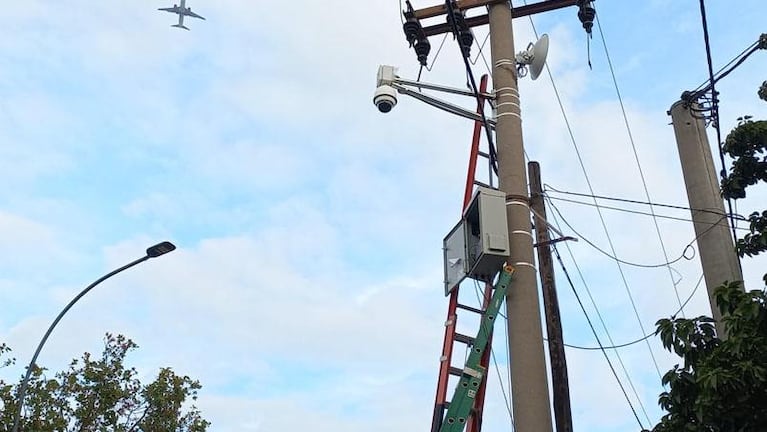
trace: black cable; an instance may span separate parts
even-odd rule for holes
[[[601,20],[596,15],[596,22],[603,45],[612,79],[619,103],[630,143],[639,173],[644,192],[648,201],[652,201],[642,166],[640,162],[636,145],[631,129],[622,96],[620,91],[603,30],[601,26]],[[654,225],[661,248],[664,259],[668,262],[669,258],[657,218],[655,216],[654,208],[650,205],[650,211],[652,215]],[[682,302],[669,264],[667,266],[669,276],[671,279],[675,295],[679,305],[681,306]]]
[[[624,348],[644,341],[656,335],[658,332],[653,332],[643,337],[630,342],[611,346],[599,347],[587,347],[563,343],[562,345],[569,348],[581,350],[590,350],[613,349]],[[691,300],[703,281],[703,276],[702,274],[696,285],[691,293],[679,309],[671,316],[673,320],[675,318]],[[552,342],[547,340],[547,342],[552,343]]]
[[[649,216],[654,216],[650,213],[616,207],[601,205],[599,206],[603,209],[618,211],[633,214]],[[553,197],[548,195],[545,196],[549,199],[587,206],[595,207],[595,204],[587,202],[580,201],[557,197]],[[692,219],[663,215],[655,214],[655,217],[672,220],[694,223]],[[748,228],[735,227],[740,230],[749,231]],[[737,215],[736,220],[740,220],[741,216]],[[714,223],[707,223],[710,225],[714,225]],[[720,214],[720,216],[724,216],[724,214]]]
[[[556,98],[566,126],[571,141],[587,185],[592,195],[594,195],[594,189],[584,163],[581,153],[565,110],[564,105],[555,82],[548,63],[545,63],[545,69],[554,90]],[[646,333],[634,299],[623,269],[618,261],[616,263],[618,270],[631,305],[642,334]],[[596,208],[601,224],[612,250],[615,249],[605,220],[600,208],[595,199]],[[652,349],[648,342],[647,347],[659,378],[663,377]],[[538,34],[531,16],[529,16],[530,22],[534,33],[537,39]]]
[[[576,140],[560,94],[552,73],[548,64],[546,62],[545,69],[552,87],[572,144],[587,184],[592,194],[594,193],[579,147]],[[615,351],[616,356],[620,365],[645,417],[650,424],[651,422],[646,410],[629,374],[619,352]],[[609,331],[591,293],[580,269],[576,262],[575,264],[579,275],[599,318],[601,324],[604,329],[607,336],[612,344],[612,339]],[[637,314],[631,293],[621,267],[617,264],[626,290],[634,308],[635,314]],[[609,235],[605,221],[597,204],[597,211],[600,217],[601,223],[609,239]],[[539,37],[532,16],[528,16],[530,24],[537,39]],[[648,349],[654,364],[656,365],[656,371],[660,374],[654,355],[648,343]],[[570,246],[566,243],[569,254],[574,259]],[[638,320],[642,334],[646,333],[640,321]],[[528,4],[524,0],[523,4]]]
[[[644,264],[631,262],[623,260],[614,255],[609,253],[601,248],[578,232],[573,227],[562,215],[559,209],[550,202],[549,203],[550,205],[556,212],[568,228],[577,236],[595,249],[609,258],[615,261],[628,265],[641,268],[656,268],[668,266],[682,260],[682,259],[691,260],[696,256],[694,255],[688,257],[686,254],[688,249],[694,251],[693,245],[698,238],[717,226],[726,216],[724,216],[715,224],[714,224],[703,232],[689,243],[688,243],[679,257],[673,260],[657,264]]]
[[[557,249],[556,245],[552,244],[552,248],[558,261],[582,311],[595,338],[623,394],[633,414],[641,429],[644,430],[644,427],[619,377],[604,347],[601,342],[597,333],[590,319],[565,266]]]
[[[484,112],[484,101],[478,89],[470,63],[467,55],[464,55],[464,51],[462,48],[462,56],[467,74],[469,79],[470,87],[474,93],[477,101],[479,114],[480,114],[485,131],[488,144],[490,159],[493,171],[498,175],[497,156],[491,130]],[[453,0],[445,0],[449,18],[448,19],[452,27],[453,33],[458,40],[460,45],[461,41],[459,37],[459,32],[455,20],[453,19],[454,15]]]
[[[759,49],[760,40],[758,40],[746,48],[739,54],[732,59],[715,73],[715,83],[719,81],[730,73],[739,66],[751,55]],[[708,86],[711,80],[707,80],[701,84],[694,90],[692,92],[695,98],[700,97],[709,90]],[[731,67],[730,67],[733,63],[737,63]],[[723,73],[726,69],[728,70]]]
[[[715,87],[715,82],[708,26],[707,21],[705,5],[705,0],[699,0],[704,37],[712,99],[712,110],[713,124],[716,130],[717,142],[717,146],[719,153],[722,170],[720,178],[726,178],[726,163],[724,155],[720,124],[718,100],[718,96]],[[735,221],[732,217],[729,219],[732,230],[733,241],[737,243],[737,234],[735,228]],[[732,199],[728,197],[727,200],[729,214],[732,215],[733,211]],[[740,270],[742,271],[742,266],[740,257],[738,254],[737,259]]]
[[[612,337],[609,329],[592,294],[588,284],[574,255],[569,242],[565,242],[564,244],[573,263],[582,284],[591,303],[603,330],[611,345],[617,345]],[[636,398],[640,408],[648,422],[653,423],[649,417],[631,377],[622,359],[620,351],[614,350],[616,356],[619,364],[624,373],[629,386],[633,392]],[[557,228],[562,232],[562,227],[555,213],[551,213],[552,219]],[[646,334],[643,330],[641,334]]]
[[[641,201],[629,199],[590,194],[579,193],[575,192],[559,190],[547,184],[544,184],[544,190],[547,192],[551,191],[563,194],[590,198],[607,200],[635,204],[647,205],[651,206],[660,207],[709,213],[719,216],[730,216],[729,214],[707,209],[692,208],[683,206]],[[742,220],[746,220],[743,216],[737,215],[733,215],[737,219]],[[596,206],[605,208],[603,206],[596,204]]]

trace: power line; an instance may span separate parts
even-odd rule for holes
[[[609,258],[617,262],[635,267],[646,268],[656,268],[669,266],[684,259],[691,260],[696,256],[694,255],[688,257],[686,254],[687,250],[695,250],[691,245],[697,240],[697,236],[691,243],[687,244],[682,253],[678,258],[669,261],[667,256],[664,257],[667,261],[657,264],[646,264],[631,262],[618,258],[616,254],[611,254],[601,248],[580,233],[565,219],[560,211],[553,203],[549,202],[550,205],[556,212],[565,224],[573,233],[592,247]],[[704,233],[717,225],[717,223],[707,230]],[[679,304],[681,305],[681,300]]]
[[[593,190],[587,173],[576,141],[556,83],[547,62],[545,68],[553,89],[572,143],[576,152],[581,168],[593,195]],[[566,247],[576,266],[578,273],[600,321],[603,328],[611,344],[614,344],[612,338],[587,284],[580,269],[575,260],[569,245],[566,242]],[[648,415],[619,352],[615,351],[616,356],[629,384],[645,417],[651,423]],[[528,20],[537,39],[538,33],[531,15]],[[639,423],[641,424],[631,403],[627,396],[627,400]],[[656,370],[660,373],[652,351],[650,350],[651,357],[656,366]],[[607,233],[607,231],[604,220],[599,212],[602,225]],[[627,395],[620,380],[618,379],[621,388],[625,395]],[[643,335],[645,333],[640,320],[640,327]],[[628,287],[625,277],[623,277],[624,286]],[[614,372],[614,369],[608,357],[608,363]]]
[[[726,170],[726,163],[723,150],[719,114],[718,95],[715,88],[716,81],[714,77],[711,49],[707,19],[706,15],[705,0],[699,0],[706,53],[710,85],[710,89],[712,97],[712,122],[716,131],[717,141],[717,148],[719,153],[722,170],[721,175],[722,180],[725,176]],[[730,225],[732,229],[733,241],[737,242],[737,234],[735,230],[735,221],[731,216],[730,221]],[[733,208],[732,199],[727,197],[728,208],[729,214],[733,215]],[[740,257],[737,257],[739,266],[741,266]]]
[[[559,190],[547,184],[544,184],[544,190],[567,195],[579,196],[583,197],[635,204],[669,208],[674,209],[684,210],[708,213],[720,216],[730,217],[730,214],[724,213],[718,211],[707,209],[692,208],[683,206],[659,203],[649,202],[623,198],[612,197],[601,195],[589,194]],[[740,220],[747,220],[743,216],[735,214],[731,215]],[[597,205],[602,208],[606,208],[605,206]]]
[[[481,96],[469,61],[468,49],[465,50],[460,44],[462,43],[457,25],[454,18],[455,17],[453,4],[453,0],[446,0],[445,2],[448,13],[448,20],[452,27],[453,33],[457,40],[461,49],[461,56],[463,60],[471,89],[474,93],[478,104],[478,109],[486,134],[491,164],[493,171],[498,174],[497,160],[495,148],[491,130],[489,126],[487,118],[484,111],[484,100]]]
[[[607,45],[606,40],[599,17],[596,15],[596,21],[604,49],[610,72],[621,110],[625,126],[639,173],[644,192],[648,201],[652,201],[638,153],[636,145],[630,125],[623,100],[619,87]],[[668,262],[669,260],[668,255],[658,222],[654,209],[651,205],[650,210],[657,235],[664,258]],[[666,265],[673,287],[675,295],[680,306],[682,304],[677,285],[674,281],[673,275],[671,271],[670,264]]]
[[[611,346],[601,347],[588,347],[562,343],[566,347],[581,350],[591,350],[614,349],[622,348],[634,345],[655,336],[658,332],[652,332],[643,337],[630,342]],[[673,320],[677,315],[682,312],[683,307],[689,303],[700,286],[704,276],[702,274],[696,285],[691,293],[679,309],[671,316]],[[548,344],[553,342],[547,340]]]
[[[610,344],[616,345],[614,341],[596,302],[571,249],[569,242],[565,242],[565,246],[568,252],[591,303]],[[652,423],[645,409],[641,399],[634,385],[630,375],[622,359],[620,352],[616,350],[613,350],[616,356],[623,372],[629,384],[648,423]],[[562,229],[556,214],[552,213],[552,217],[555,224],[560,231]]]
[[[624,208],[601,205],[602,209],[618,211],[632,214],[648,216],[652,216],[652,214],[650,213],[634,210]],[[547,198],[553,200],[588,206],[594,207],[594,203],[580,201],[557,197],[553,197],[547,194]],[[655,214],[655,217],[672,220],[686,222],[690,223],[694,222],[692,219],[677,217],[666,215]],[[736,227],[736,229],[747,231],[749,231],[749,228]],[[719,216],[725,216],[723,213]],[[712,225],[715,223],[706,223]]]
[[[641,429],[645,429],[622,383],[617,374],[612,362],[607,354],[606,350],[602,344],[581,300],[557,249],[556,245],[552,245],[552,248],[570,286],[586,319],[593,334],[615,378],[633,414]],[[646,411],[644,416],[647,416]]]
[[[759,39],[746,48],[739,54],[732,59],[725,65],[716,72],[714,82],[717,83],[722,79],[729,75],[729,74],[743,63],[747,58],[760,49],[761,39]],[[693,92],[693,97],[701,95],[707,91],[711,80],[707,80],[697,87]]]
[[[568,118],[560,95],[549,66],[546,62],[545,67],[551,83],[567,129],[580,166],[590,192],[594,196],[594,190],[589,177],[587,171]],[[623,269],[620,262],[615,261],[624,286],[642,334],[647,334],[645,330]],[[614,245],[602,213],[598,204],[595,199],[596,209],[602,226],[613,254],[616,255]],[[662,378],[661,372],[654,354],[648,342],[647,348],[659,378]],[[529,17],[532,28],[537,39],[538,34],[531,16]]]

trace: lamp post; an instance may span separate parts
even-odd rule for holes
[[[106,274],[92,283],[79,293],[59,314],[48,329],[39,344],[27,368],[26,374],[22,382],[18,398],[18,404],[14,419],[12,432],[18,432],[18,428],[25,395],[29,380],[31,376],[34,365],[44,345],[55,327],[63,317],[76,302],[96,286],[102,282],[119,273],[143,262],[151,258],[159,257],[176,249],[176,246],[169,242],[165,241],[150,247],[146,250],[146,255]]]

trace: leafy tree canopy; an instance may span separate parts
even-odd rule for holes
[[[205,432],[210,424],[193,404],[201,384],[187,376],[179,376],[169,368],[162,368],[154,381],[143,385],[138,378],[136,369],[126,367],[124,362],[127,354],[138,347],[134,342],[120,335],[106,334],[104,352],[97,358],[88,353],[70,363],[68,369],[55,374],[53,378],[48,377],[44,368],[36,367],[31,376],[26,395],[19,430],[39,432],[82,431],[121,432]],[[13,385],[0,380],[0,432],[10,432],[18,405],[18,391],[20,384]],[[11,350],[4,343],[0,347],[0,368],[14,364],[14,359],[1,360]]]
[[[717,288],[715,294],[728,336],[724,342],[715,336],[713,319],[703,316],[693,319],[663,319],[657,322],[657,331],[665,348],[677,354],[683,361],[664,375],[663,381],[670,389],[660,395],[659,404],[667,412],[652,432],[734,432],[767,430],[767,290],[743,292],[740,282],[726,284]]]

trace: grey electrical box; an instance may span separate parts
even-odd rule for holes
[[[507,260],[510,254],[508,228],[506,210],[505,193],[487,188],[478,188],[471,202],[467,208],[461,220],[446,237],[443,243],[444,255],[445,289],[447,295],[466,277],[482,281],[491,280]]]
[[[444,266],[445,288],[445,296],[449,295],[450,291],[460,284],[466,277],[469,271],[466,252],[465,225],[463,218],[450,232],[444,240],[443,245]]]

